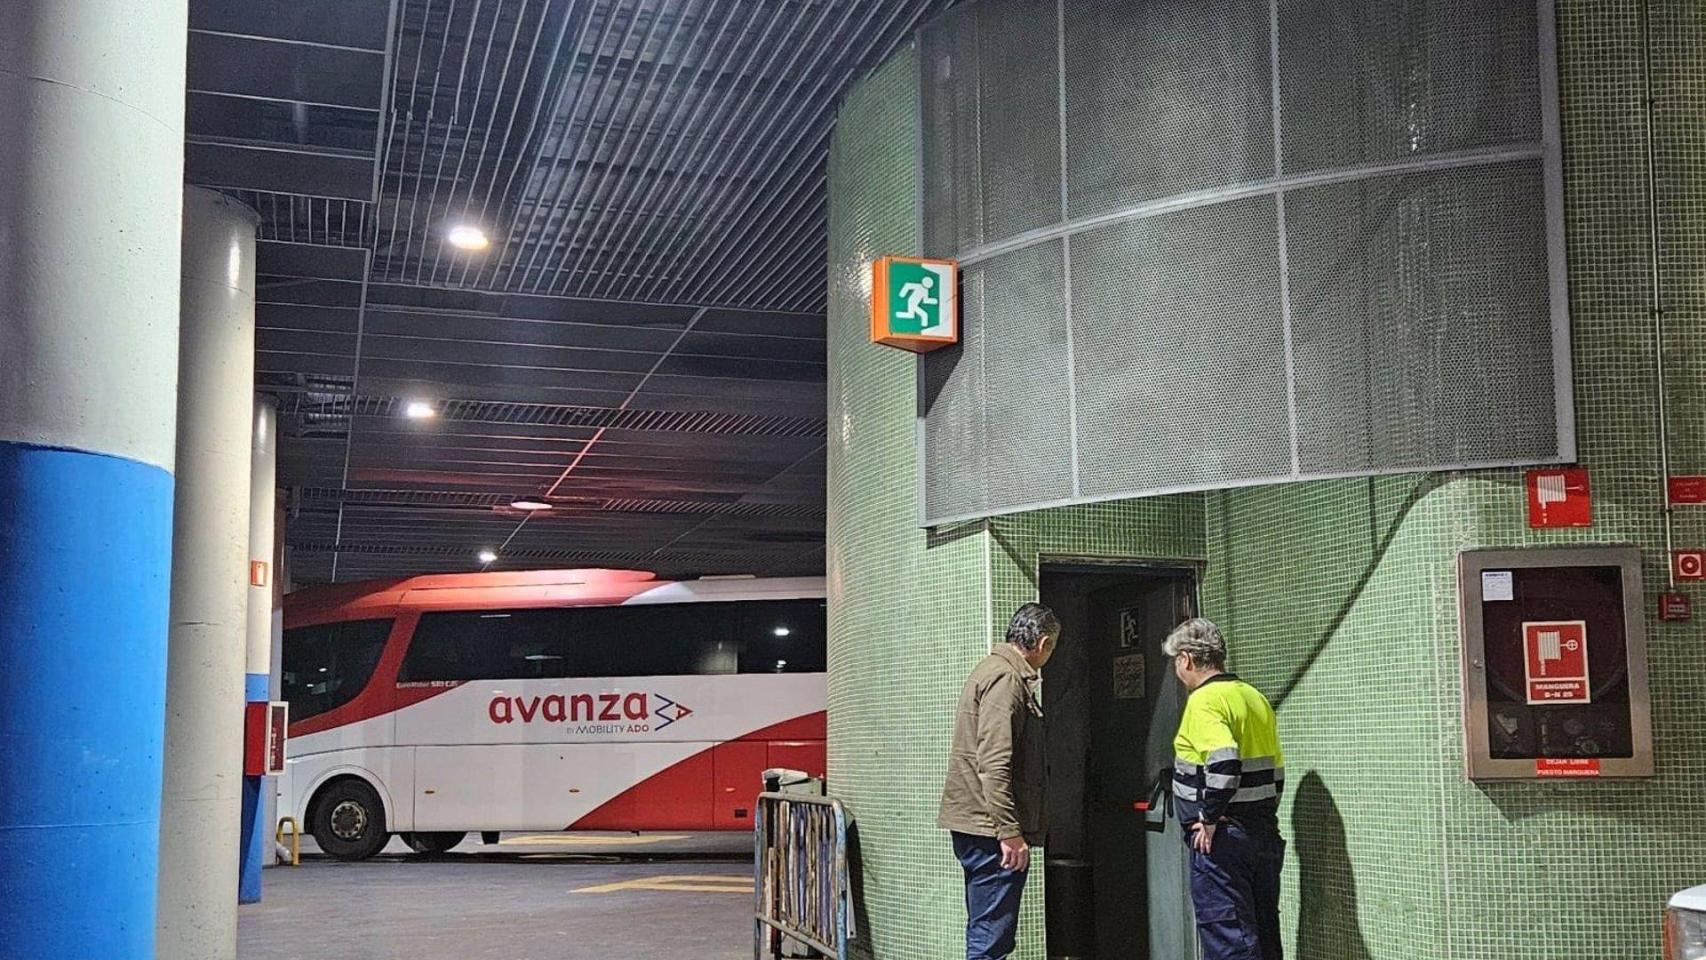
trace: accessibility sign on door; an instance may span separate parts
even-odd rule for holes
[[[1527,703],[1531,705],[1553,703],[1588,703],[1591,699],[1589,681],[1586,621],[1528,621],[1522,624],[1526,666]]]

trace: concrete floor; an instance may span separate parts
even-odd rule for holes
[[[414,857],[397,841],[375,860],[352,864],[317,857],[305,842],[303,866],[271,868],[264,873],[264,901],[239,910],[239,960],[680,960],[748,960],[752,955],[750,838],[745,834],[641,836],[579,834],[511,836],[493,847],[470,841],[437,858]]]

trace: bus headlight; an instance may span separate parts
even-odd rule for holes
[[[1666,910],[1665,937],[1665,960],[1706,960],[1706,913],[1673,906]]]

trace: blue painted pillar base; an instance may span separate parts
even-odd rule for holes
[[[269,786],[267,777],[244,776],[243,782],[240,833],[238,902],[243,904],[259,902],[262,898],[262,869],[271,853],[271,840],[265,816],[264,790]],[[248,703],[267,703],[269,679],[266,674],[245,674],[245,696]]]
[[[174,478],[161,468],[118,457],[0,441],[0,785],[0,955],[38,960],[152,960],[155,956],[155,918]]]
[[[263,857],[270,852],[270,838],[263,822],[264,806],[260,799],[268,778],[245,776],[243,780],[238,900],[243,904],[259,902],[262,898],[262,875]]]

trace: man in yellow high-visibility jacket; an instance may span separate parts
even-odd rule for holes
[[[1284,784],[1284,761],[1273,708],[1258,690],[1226,671],[1226,643],[1219,629],[1207,619],[1192,619],[1173,630],[1162,648],[1174,661],[1175,673],[1190,692],[1175,741],[1174,795],[1179,818],[1191,851],[1191,887],[1203,960],[1281,960],[1278,903],[1285,844],[1278,831],[1277,811]]]

